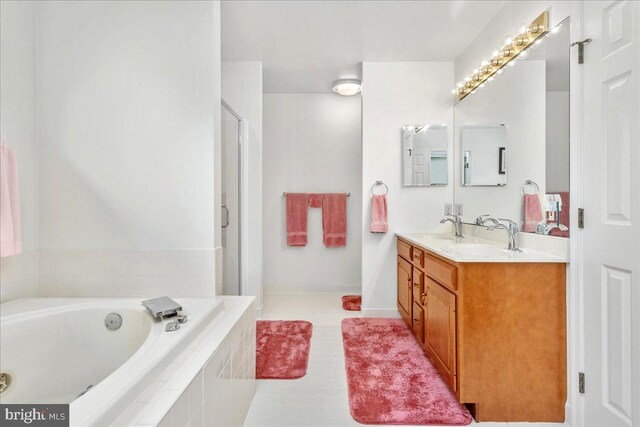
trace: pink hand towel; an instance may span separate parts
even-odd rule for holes
[[[329,194],[323,194],[322,201],[323,235],[323,240],[326,247],[341,247],[346,246],[346,193],[331,193]]]
[[[386,195],[379,195],[375,194],[372,198],[371,215],[371,220],[370,231],[373,233],[385,233],[388,231],[387,210],[387,202]]]
[[[304,193],[287,193],[286,198],[286,216],[287,238],[287,244],[290,246],[305,246],[307,243],[307,218],[308,194]]]
[[[0,143],[0,256],[4,257],[21,253],[22,249],[20,219],[19,192],[17,162],[15,152],[5,147],[3,139]]]
[[[313,208],[320,208],[322,205],[322,194],[309,194],[309,206]]]
[[[524,194],[524,223],[523,232],[536,232],[536,227],[543,219],[542,209],[540,201],[538,194]]]

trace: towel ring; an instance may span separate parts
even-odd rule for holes
[[[384,195],[387,195],[389,191],[387,185],[382,182],[384,181],[377,181],[371,186],[370,191],[370,192],[373,197],[374,193],[373,191],[376,186],[384,186],[385,190]]]
[[[539,192],[539,187],[534,181],[530,180],[526,180],[524,184],[521,187],[521,194],[524,195],[525,193],[525,189],[527,186],[531,186],[534,187],[535,191],[536,192],[532,194],[538,194]]]

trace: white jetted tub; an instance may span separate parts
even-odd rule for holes
[[[0,403],[70,403],[72,423],[78,425],[103,425],[117,418],[158,376],[223,310],[224,302],[218,299],[175,298],[189,319],[178,331],[165,332],[166,320],[158,321],[142,306],[140,299],[109,299],[48,298],[15,300],[1,305],[0,317],[0,371],[4,376],[4,390],[0,394]],[[118,313],[122,319],[121,328],[111,331],[105,325],[105,317],[111,313]]]

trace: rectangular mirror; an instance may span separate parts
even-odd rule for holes
[[[506,165],[507,142],[506,127],[503,123],[496,125],[463,125],[461,130],[462,170],[462,186],[502,186],[507,184]]]
[[[569,112],[570,62],[569,17],[499,72],[457,103],[454,108],[454,202],[463,205],[465,223],[475,223],[478,216],[488,214],[494,218],[508,218],[519,224],[521,231],[561,237],[569,237]]]
[[[427,125],[406,125],[402,127],[403,173],[403,186],[443,186],[448,184],[448,134],[446,125]]]

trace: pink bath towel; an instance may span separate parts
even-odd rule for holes
[[[21,253],[22,249],[20,219],[18,176],[17,163],[15,151],[7,149],[4,144],[4,139],[0,143],[0,256],[4,257]]]
[[[388,231],[387,210],[387,202],[386,195],[379,195],[375,194],[372,198],[371,215],[371,220],[370,231],[373,233],[385,233]]]
[[[304,193],[287,193],[286,198],[286,216],[287,238],[287,244],[290,246],[305,246],[307,243],[307,218],[308,194]]]
[[[328,193],[323,195],[322,202],[323,236],[323,240],[326,247],[342,247],[346,245],[346,193]]]
[[[309,194],[309,206],[313,208],[320,208],[322,205],[322,194],[318,194],[317,193],[313,194]]]
[[[524,223],[523,232],[536,232],[536,227],[543,219],[542,209],[540,201],[538,194],[524,194]]]

